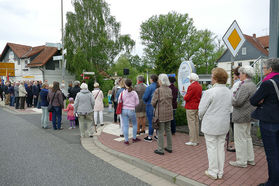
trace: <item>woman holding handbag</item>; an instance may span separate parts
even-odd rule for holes
[[[132,82],[130,79],[126,79],[128,80],[125,80],[125,84],[126,90],[122,91],[119,97],[118,103],[122,102],[123,104],[121,116],[122,118],[124,133],[124,137],[125,139],[124,144],[129,145],[128,137],[129,121],[130,120],[132,121],[133,127],[133,142],[137,142],[141,140],[136,137],[137,131],[137,121],[136,117],[135,108],[139,103],[139,99],[137,93],[133,90],[132,86]]]
[[[99,118],[100,124],[101,126],[105,125],[103,123],[103,112],[104,108],[103,99],[104,98],[102,90],[99,87],[99,83],[95,82],[97,83],[94,83],[94,90],[92,92],[95,102],[94,109],[94,121],[96,126],[98,122],[98,115],[99,113]]]
[[[160,155],[164,155],[164,150],[165,150],[170,153],[172,152],[172,143],[171,124],[171,120],[173,120],[173,113],[172,98],[173,98],[172,94],[172,90],[169,88],[170,84],[168,76],[165,74],[161,74],[160,73],[158,82],[160,87],[155,90],[151,103],[152,105],[155,109],[154,111],[155,117],[159,119],[158,130],[157,128],[158,138],[158,149],[153,152]],[[166,133],[167,139],[167,146],[168,147],[164,148],[164,132]]]
[[[61,130],[64,128],[61,128],[62,110],[64,108],[63,99],[62,93],[59,87],[59,82],[54,81],[53,84],[53,88],[49,92],[47,97],[48,103],[52,105],[52,119],[53,129],[56,130]]]

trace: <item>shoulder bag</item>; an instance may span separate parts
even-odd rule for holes
[[[154,115],[152,119],[152,125],[153,129],[159,129],[159,122],[160,124],[159,117],[159,107],[160,93],[159,92],[160,92],[158,88],[158,98],[156,105],[158,104],[158,117],[155,116],[156,108],[155,106]]]
[[[52,104],[55,97],[56,92],[55,92],[53,97],[49,105],[48,106],[48,112],[53,112],[53,108]]]
[[[122,96],[123,92],[121,92],[120,99],[120,101],[117,105],[116,114],[118,115],[122,113],[123,101],[123,100]]]
[[[276,83],[273,79],[270,79],[270,80],[273,84],[278,98],[278,102],[279,100],[279,92],[278,87]]]

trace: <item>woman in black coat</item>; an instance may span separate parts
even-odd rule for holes
[[[263,67],[263,71],[265,76],[266,76],[261,85],[254,95],[250,100],[251,105],[257,106],[256,111],[252,113],[252,117],[260,121],[260,127],[262,139],[264,146],[266,157],[268,164],[268,171],[269,177],[267,182],[259,185],[274,186],[279,186],[279,125],[279,91],[276,93],[276,84],[279,88],[279,58],[275,59],[269,59],[264,62]]]

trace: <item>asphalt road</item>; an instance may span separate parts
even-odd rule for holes
[[[72,130],[68,130],[68,122],[63,117],[63,125],[65,129],[61,131],[55,131],[51,129],[45,130],[40,128],[40,115],[36,114],[26,115],[17,115],[0,108],[0,185],[24,186],[43,185],[59,186],[65,185],[69,186],[90,185],[109,185],[115,186],[148,185],[136,178],[116,168],[91,154],[81,147],[79,133],[78,129]]]

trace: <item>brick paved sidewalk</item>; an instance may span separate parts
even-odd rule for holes
[[[204,172],[208,167],[208,163],[205,142],[204,138],[200,136],[200,145],[194,147],[185,145],[189,138],[188,134],[178,133],[173,137],[173,153],[165,152],[165,156],[161,156],[154,153],[157,147],[157,143],[155,140],[151,143],[145,142],[143,139],[147,134],[139,136],[142,141],[135,143],[131,143],[131,138],[129,146],[113,139],[120,138],[118,136],[102,132],[98,139],[102,144],[116,151],[124,153],[131,156],[136,157],[144,161],[163,168],[191,179],[204,184],[209,185],[257,185],[267,180],[267,164],[263,147],[254,146],[255,158],[256,165],[245,168],[239,168],[233,167],[228,164],[229,161],[235,161],[235,153],[231,152],[226,152],[226,158],[223,178],[219,180],[212,180],[205,175]]]

